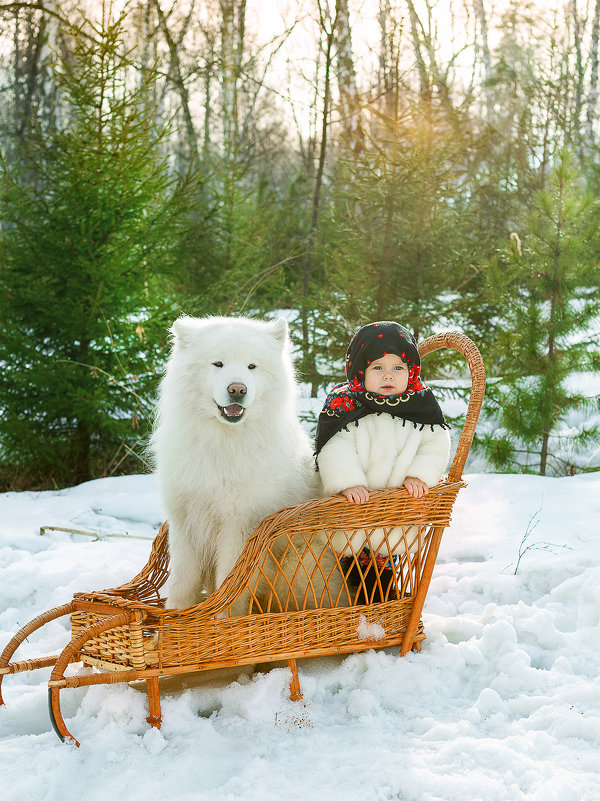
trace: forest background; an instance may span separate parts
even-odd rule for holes
[[[418,340],[445,328],[463,331],[480,345],[490,379],[478,449],[492,469],[560,475],[600,469],[598,388],[600,287],[600,166],[598,105],[600,1],[378,0],[131,0],[127,2],[0,2],[0,489],[57,488],[96,477],[148,470],[144,454],[158,380],[168,354],[168,327],[179,313],[268,316],[281,309],[291,321],[300,379],[313,397],[340,378],[346,344],[357,326],[376,319],[397,319],[412,328]],[[466,383],[459,366],[446,360],[435,365],[441,396],[464,396]]]

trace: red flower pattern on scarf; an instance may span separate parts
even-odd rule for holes
[[[330,409],[341,409],[344,411],[353,411],[356,407],[354,401],[346,396],[341,396],[343,397],[333,398],[330,402]]]
[[[414,392],[420,392],[425,390],[425,388],[422,384],[419,377],[421,371],[421,367],[417,365],[412,365],[409,369],[409,376],[408,389]]]

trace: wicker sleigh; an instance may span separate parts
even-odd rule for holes
[[[64,688],[147,680],[150,725],[161,727],[159,677],[233,666],[285,661],[291,670],[290,699],[302,699],[295,660],[300,658],[353,652],[398,645],[402,656],[412,649],[419,650],[424,636],[421,615],[444,529],[449,525],[452,507],[459,489],[465,485],[461,478],[484,396],[485,372],[481,355],[472,341],[460,333],[443,333],[423,341],[418,348],[422,356],[444,347],[456,349],[466,358],[472,377],[472,389],[466,419],[449,474],[422,499],[411,498],[403,488],[376,491],[366,505],[349,504],[341,495],[306,502],[282,510],[264,519],[249,539],[233,569],[220,588],[196,606],[185,609],[164,609],[163,589],[168,576],[168,523],[164,523],[155,539],[146,567],[126,585],[98,592],[76,593],[72,601],[36,617],[13,637],[0,656],[0,684],[5,674],[53,666],[49,682],[49,712],[58,737],[76,742],[66,727],[60,708],[60,691]],[[71,639],[61,654],[11,663],[15,651],[28,636],[48,622],[65,615],[71,615]],[[397,557],[394,581],[386,581],[393,571],[383,569],[381,559],[366,564],[358,558],[364,544],[373,553]],[[78,661],[97,670],[82,675],[65,676],[66,666]]]

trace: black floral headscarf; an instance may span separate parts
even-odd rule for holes
[[[416,343],[411,333],[403,326],[396,322],[382,321],[363,326],[353,337],[348,347],[345,366],[347,381],[334,386],[328,395],[318,419],[316,442],[316,456],[332,436],[366,415],[386,413],[421,427],[438,425],[444,428],[449,428],[437,401],[431,390],[422,384],[420,378],[420,359]],[[407,390],[400,395],[383,395],[366,391],[364,383],[366,369],[370,364],[389,353],[396,354],[407,364],[409,375]]]

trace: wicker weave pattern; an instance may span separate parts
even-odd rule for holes
[[[86,641],[85,646],[80,655],[89,664],[96,664],[103,663],[108,669],[121,669],[124,665],[142,669],[146,666],[143,651],[143,636],[141,623],[135,620],[125,626],[119,626],[104,632]],[[90,611],[76,611],[71,616],[71,622],[72,636],[74,637],[85,631],[88,627],[106,619],[110,614],[103,615]]]
[[[262,614],[253,619],[249,616],[194,622],[184,631],[179,627],[168,627],[164,632],[162,652],[170,656],[174,665],[188,664],[197,669],[209,667],[213,664],[247,664],[274,658],[306,657],[330,653],[340,653],[378,646],[400,645],[410,613],[410,599],[379,604],[341,609],[318,609],[292,613]],[[361,638],[359,631],[361,622],[379,624],[385,631],[385,640],[366,640]],[[190,639],[195,639],[197,644],[194,649],[190,649]],[[159,662],[160,667],[167,667],[167,663]]]
[[[185,609],[164,609],[164,586],[168,576],[168,524],[164,523],[154,542],[148,563],[134,579],[119,587],[98,592],[76,594],[72,602],[39,616],[14,636],[0,657],[0,683],[3,675],[54,664],[50,683],[50,709],[54,727],[61,738],[71,737],[60,714],[59,693],[61,688],[147,678],[151,725],[160,726],[158,676],[237,664],[285,660],[292,669],[291,697],[301,698],[295,662],[296,658],[400,645],[402,655],[425,638],[420,617],[443,532],[448,525],[456,495],[464,483],[461,478],[483,399],[486,373],[477,347],[465,335],[450,333],[434,336],[418,346],[422,356],[442,347],[457,348],[465,357],[472,374],[472,388],[466,420],[448,476],[422,499],[412,499],[403,488],[375,491],[366,505],[349,504],[341,495],[310,501],[281,510],[263,520],[248,541],[229,576],[218,589],[199,605]],[[71,613],[72,639],[61,655],[20,662],[9,661],[24,638],[50,620]],[[106,670],[101,674],[64,678],[65,666],[77,660]],[[364,638],[369,624],[380,624],[378,640]],[[393,572],[383,565],[396,560]],[[369,555],[360,557],[363,546],[368,547]]]

